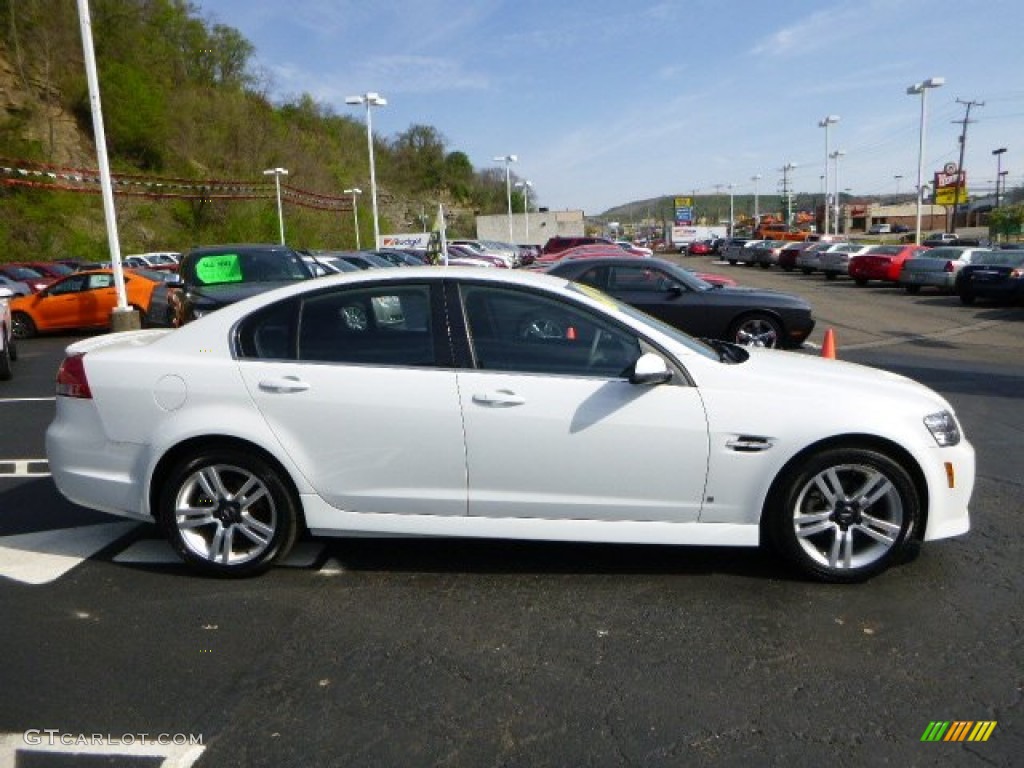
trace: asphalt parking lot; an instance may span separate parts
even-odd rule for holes
[[[810,342],[819,345],[827,328],[835,329],[839,357],[906,374],[938,390],[952,401],[979,456],[970,535],[924,546],[919,557],[861,586],[828,586],[796,580],[767,556],[754,550],[389,539],[302,542],[291,563],[255,580],[230,581],[196,578],[169,557],[151,528],[79,509],[59,497],[44,471],[42,433],[52,414],[52,375],[68,336],[23,341],[14,377],[0,395],[0,765],[346,766],[895,765],[1019,765],[1024,749],[1020,512],[1023,508],[1024,308],[961,306],[955,297],[924,293],[911,298],[892,289],[679,257],[681,263],[727,274],[745,284],[797,292],[811,299],[818,323]],[[988,741],[921,741],[935,721],[996,722]],[[157,734],[172,742],[140,751]],[[772,392],[752,396],[772,408]]]

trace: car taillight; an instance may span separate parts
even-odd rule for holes
[[[61,364],[56,377],[56,395],[61,396],[88,399],[92,397],[84,366],[84,354],[75,354],[65,358]]]
[[[944,272],[950,273],[954,271],[954,266],[952,261],[947,261],[944,267]]]

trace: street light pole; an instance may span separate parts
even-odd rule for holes
[[[824,167],[826,195],[823,226],[823,230],[827,235],[829,228],[829,213],[828,184],[829,178],[828,161],[830,156],[829,149],[829,126],[840,121],[840,117],[836,115],[829,115],[819,121],[818,126],[824,128],[825,134],[825,160]]]
[[[916,191],[917,195],[916,212],[915,244],[920,244],[921,240],[922,207],[923,189],[923,162],[925,142],[926,118],[926,94],[928,89],[941,87],[945,81],[943,77],[933,77],[908,87],[905,92],[909,95],[921,95],[919,134],[919,150]]]
[[[344,194],[351,194],[354,218],[354,225],[356,245],[356,250],[361,250],[360,237],[358,218],[358,213],[357,196],[362,194],[362,189],[353,187],[344,190]]]
[[[524,201],[523,205],[525,221],[526,239],[528,245],[529,241],[529,213],[528,209],[529,189],[533,186],[531,181],[527,180],[524,181],[516,182],[516,187],[522,187],[524,192]]]
[[[761,174],[756,174],[750,178],[752,179],[754,186],[754,220],[755,228],[759,223],[759,208],[758,185],[758,181],[762,178]]]
[[[787,209],[787,216],[786,223],[787,227],[791,225],[792,221],[792,197],[789,188],[789,172],[797,167],[796,163],[789,162],[783,166],[783,192],[786,199]]]
[[[838,149],[830,154],[830,157],[834,159],[835,165],[835,169],[834,222],[834,234],[839,235],[840,187],[840,180],[839,159],[846,154],[844,150]]]
[[[1002,155],[1008,150],[1004,147],[992,151],[992,154],[997,157],[997,173],[996,178],[995,201],[994,209],[1000,207],[1000,180],[1002,175],[1001,164]]]
[[[375,165],[373,145],[371,107],[387,106],[387,100],[375,92],[368,92],[360,96],[350,96],[345,99],[345,103],[351,105],[365,104],[366,110],[367,139],[368,147],[372,210],[374,230],[374,249],[380,248],[380,238],[375,171]]]
[[[733,192],[735,185],[731,183],[726,186],[728,186],[730,201],[730,212],[729,225],[728,229],[730,239],[734,234],[734,192]]]
[[[283,214],[280,185],[280,177],[283,175],[288,175],[288,170],[279,167],[262,171],[264,175],[273,175],[275,179],[277,209],[279,222],[280,244],[285,245],[285,234],[283,220]]]
[[[506,187],[507,199],[507,215],[509,239],[508,242],[513,243],[512,213],[511,198],[510,164],[518,160],[516,155],[509,154],[504,156],[499,156],[492,158],[497,162],[503,162],[505,166]]]

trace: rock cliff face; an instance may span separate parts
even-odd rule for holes
[[[73,115],[64,110],[49,85],[30,71],[27,75],[27,83],[4,50],[0,50],[0,156],[8,160],[20,159],[17,145],[33,145],[40,148],[45,162],[63,166],[95,168],[96,158],[92,141],[82,132]]]

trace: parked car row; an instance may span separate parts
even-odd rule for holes
[[[991,247],[963,244],[968,241],[934,236],[929,244],[887,244],[877,245],[850,243],[804,242],[785,243],[780,249],[778,242],[737,239],[729,241],[722,256],[730,264],[744,263],[749,266],[759,264],[766,268],[776,264],[787,273],[798,270],[806,276],[819,271],[829,280],[848,275],[858,286],[864,286],[873,281],[901,286],[909,294],[916,294],[926,287],[958,293],[963,303],[972,303],[979,298],[990,298],[1005,301],[1019,301],[1024,294],[1024,242]],[[959,245],[943,245],[942,242],[959,242]]]

